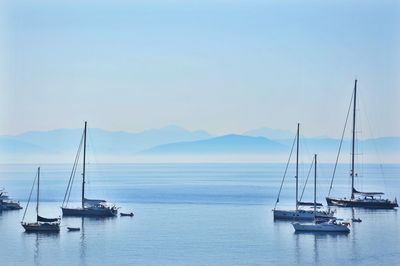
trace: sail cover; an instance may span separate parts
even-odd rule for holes
[[[84,203],[85,205],[89,205],[93,206],[94,205],[98,205],[102,203],[106,203],[106,201],[105,200],[97,199],[90,199],[84,198]]]
[[[298,204],[298,205],[303,206],[314,206],[314,202],[303,202],[299,201]],[[318,203],[317,201],[316,206],[323,206],[323,205],[322,203]]]
[[[353,193],[362,195],[367,196],[381,195],[385,195],[384,194],[383,192],[365,192],[357,191],[354,187],[353,189]]]
[[[37,216],[37,221],[40,222],[46,222],[50,223],[52,222],[56,222],[60,219],[56,218],[48,218],[42,217],[38,215]]]

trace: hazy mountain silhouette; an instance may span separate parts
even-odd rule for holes
[[[273,141],[263,137],[254,137],[231,134],[205,140],[186,142],[181,142],[157,146],[143,152],[147,154],[198,154],[229,154],[234,153],[238,154],[261,153],[281,152],[287,150],[287,147],[283,144]]]
[[[138,133],[134,133],[119,131],[111,131],[95,128],[89,128],[87,136],[87,145],[94,153],[105,154],[133,154],[145,149],[148,149],[155,146],[167,143],[171,143],[181,141],[192,141],[210,138],[211,137],[206,131],[189,131],[176,126],[169,126],[163,128],[146,130]],[[14,154],[21,154],[25,153],[32,154],[48,155],[55,154],[66,154],[75,153],[78,147],[84,129],[57,129],[49,131],[33,131],[13,136],[0,136],[0,153],[4,159],[7,155]]]
[[[244,135],[231,134],[215,137],[204,131],[189,131],[176,126],[169,126],[158,129],[151,129],[136,133],[89,128],[87,142],[89,154],[93,154],[96,158],[103,158],[102,162],[136,161],[138,157],[145,156],[147,161],[153,161],[154,157],[163,158],[187,158],[187,155],[200,155],[201,160],[212,157],[207,155],[216,155],[220,158],[232,156],[239,161],[241,157],[235,155],[246,155],[251,162],[255,157],[259,161],[277,161],[282,162],[286,160],[293,142],[294,134],[289,131],[264,128],[249,131]],[[50,162],[72,162],[84,129],[60,129],[48,131],[34,131],[12,136],[0,136],[0,162],[27,162],[31,161]],[[357,142],[357,153],[372,154],[376,157],[371,161],[378,162],[400,162],[400,137],[384,137],[382,138],[361,140]],[[334,162],[341,140],[330,138],[314,138],[304,137],[300,139],[300,151],[309,154],[319,153],[322,160]],[[346,139],[342,145],[341,158],[346,161],[350,152],[351,141]],[[263,137],[259,135],[267,135],[272,138]]]

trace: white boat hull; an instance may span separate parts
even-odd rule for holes
[[[309,224],[294,223],[292,224],[296,232],[330,232],[345,233],[349,233],[350,229],[346,226],[341,224],[330,224],[326,223],[316,224],[315,223]]]
[[[307,220],[311,221],[315,218],[313,210],[297,210],[299,211],[293,210],[273,210],[274,214],[274,219],[283,220]],[[316,216],[320,218],[332,218],[333,216],[333,212],[317,211]]]

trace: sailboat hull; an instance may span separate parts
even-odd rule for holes
[[[346,226],[338,224],[324,224],[326,223],[320,224],[306,224],[294,223],[292,224],[296,232],[314,232],[335,233],[349,233],[350,229]]]
[[[49,232],[58,233],[60,230],[60,224],[58,223],[22,223],[22,225],[26,232]]]
[[[393,201],[381,199],[355,199],[337,198],[333,198],[327,197],[326,199],[327,203],[329,206],[350,207],[368,208],[377,209],[392,209],[398,207],[397,201]]]
[[[293,210],[273,210],[274,214],[274,219],[279,220],[307,220],[311,221],[314,220],[315,216],[314,215],[314,211],[310,210],[297,210],[299,211]],[[333,217],[333,213],[331,213],[323,211],[317,211],[315,215],[319,218],[331,218]]]
[[[116,208],[61,208],[62,210],[63,216],[68,216],[87,217],[112,217],[117,216],[118,212]]]

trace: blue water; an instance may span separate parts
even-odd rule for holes
[[[134,211],[135,217],[118,217],[110,219],[63,218],[61,231],[59,235],[26,234],[20,224],[24,210],[0,213],[0,265],[362,265],[397,265],[400,260],[400,219],[396,210],[365,210],[337,209],[337,216],[361,218],[364,222],[352,225],[350,235],[329,235],[295,234],[290,222],[273,222],[272,211],[285,166],[280,164],[93,164],[87,168],[87,196],[91,198],[104,198],[120,206],[123,212]],[[61,215],[60,207],[69,177],[70,165],[42,165],[40,214],[48,217]],[[400,165],[384,165],[382,170],[379,165],[365,165],[355,183],[360,190],[384,190],[390,198],[399,197],[400,177]],[[0,187],[5,187],[11,196],[22,201],[27,200],[36,169],[36,165],[0,165]],[[348,165],[340,165],[332,194],[342,196],[349,196]],[[294,207],[294,172],[290,168],[278,208]],[[332,165],[320,165],[318,172],[318,198],[321,203],[328,191]],[[69,206],[79,206],[79,174],[77,176]],[[313,200],[311,176],[303,200]],[[304,182],[309,165],[301,167],[300,184]],[[31,220],[35,216],[33,203],[28,210],[26,220]],[[68,233],[65,226],[80,226],[82,231]]]

